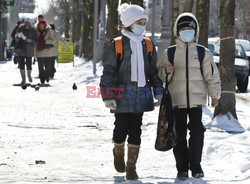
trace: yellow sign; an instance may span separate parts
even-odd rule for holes
[[[58,49],[59,53],[58,60],[59,63],[66,63],[73,62],[74,58],[74,46],[73,42],[67,42],[68,48],[63,45],[63,44],[59,42]]]

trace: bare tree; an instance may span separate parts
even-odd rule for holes
[[[184,10],[184,12],[192,12],[194,1],[195,0],[186,0]]]
[[[177,18],[179,14],[179,0],[172,0],[173,4],[172,2],[173,6],[173,10],[172,19],[172,29],[173,27],[174,29],[174,25]],[[173,29],[172,30],[172,34],[171,45],[174,45],[175,43],[175,39],[173,31]]]
[[[197,0],[196,16],[200,27],[199,41],[199,44],[203,45],[207,47],[208,43],[207,44],[208,37],[209,19],[209,8],[210,0]]]
[[[215,109],[214,117],[220,114],[225,114],[229,112],[236,118],[237,118],[235,106],[236,106],[235,91],[235,73],[234,69],[235,51],[234,26],[235,24],[235,0],[220,0],[220,15],[221,19],[220,28],[220,69],[219,67],[221,80],[222,92],[221,98],[219,101],[219,105]]]
[[[71,2],[66,0],[52,0],[49,5],[51,10],[55,10],[53,11],[57,12],[57,16],[58,16],[63,19],[64,31],[65,38],[70,38],[70,24],[71,12],[70,8]]]
[[[69,35],[70,29],[70,19],[71,15],[70,8],[70,2],[66,0],[60,0],[62,1],[58,1],[59,8],[62,10],[61,16],[63,17],[64,23],[64,30],[65,38],[70,38],[70,33]]]

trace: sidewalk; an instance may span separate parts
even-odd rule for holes
[[[98,86],[102,68],[98,66],[97,77],[92,75],[92,62],[77,62],[73,68],[72,63],[66,64],[60,64],[55,75],[55,80],[50,80],[50,87],[41,87],[39,91],[29,87],[25,91],[19,86],[13,86],[21,81],[20,72],[12,62],[0,63],[0,184],[14,183],[19,184],[49,183],[60,184],[118,183],[132,183],[126,181],[123,174],[118,174],[113,167],[112,144],[113,123],[114,117],[104,105],[100,98],[86,98],[86,86]],[[204,181],[191,178],[187,181],[181,182],[175,179],[176,175],[175,163],[172,151],[166,152],[159,152],[154,149],[154,143],[156,135],[156,125],[159,107],[152,112],[145,113],[143,119],[141,152],[138,160],[137,169],[140,179],[134,183],[144,183],[151,184],[155,183],[168,184],[172,183],[197,184],[213,183],[218,184],[241,183],[246,184],[250,182],[249,173],[250,175],[249,143],[250,134],[248,130],[245,134],[234,135],[207,130],[205,136],[205,143],[203,153],[203,166],[205,173]],[[207,124],[211,119],[213,109],[207,108],[204,115],[204,120]],[[239,119],[244,122],[248,122],[247,110],[240,109]],[[33,65],[32,77],[38,76],[37,65]],[[73,83],[77,84],[78,90],[72,90]],[[33,83],[38,83],[39,79],[35,78]]]

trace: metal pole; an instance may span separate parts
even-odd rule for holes
[[[152,34],[151,37],[152,40],[155,41],[155,25],[156,11],[156,0],[153,0],[152,5],[152,21],[151,34]]]
[[[95,0],[94,3],[95,7],[94,5],[94,29],[93,44],[94,49],[92,50],[94,51],[93,54],[94,52],[93,57],[93,74],[96,74],[96,67],[97,51],[97,37],[98,21],[98,8],[99,0]]]
[[[172,14],[173,6],[173,2],[172,0],[168,0],[167,3],[167,13],[165,23],[166,21],[166,37],[167,39],[171,39],[172,33],[172,29],[171,31],[172,23],[171,25],[172,19]]]
[[[99,37],[97,41],[97,48],[98,52],[96,58],[96,62],[97,62],[101,61],[103,53],[104,48],[105,38],[106,22],[106,0],[102,0],[101,3],[101,12],[102,18],[101,16],[101,21],[99,29]]]
[[[163,0],[164,6],[163,4],[162,20],[161,33],[161,37],[158,44],[158,61],[160,60],[162,56],[164,51],[170,43],[171,39],[171,28],[172,4],[172,0]]]

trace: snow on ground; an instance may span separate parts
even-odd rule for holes
[[[85,62],[76,57],[75,66],[70,63],[58,65],[54,80],[50,81],[50,87],[41,87],[39,91],[29,87],[25,90],[13,85],[20,83],[21,79],[17,66],[10,62],[0,62],[0,184],[15,183],[21,184],[40,183],[66,184],[83,183],[131,183],[125,180],[124,175],[116,172],[113,167],[112,144],[112,134],[114,117],[104,105],[100,98],[87,98],[87,87],[98,88],[102,67],[97,63],[97,76],[92,75],[92,62]],[[137,169],[140,179],[133,183],[162,184],[180,183],[187,184],[204,184],[208,183],[219,184],[250,183],[250,136],[249,93],[244,94],[237,94],[237,112],[240,125],[246,132],[240,134],[230,133],[218,130],[221,121],[228,123],[229,119],[224,117],[216,123],[218,129],[206,129],[202,164],[205,174],[204,180],[191,178],[185,181],[179,181],[175,179],[176,175],[175,163],[172,151],[162,152],[154,150],[154,143],[156,135],[156,125],[158,114],[158,106],[153,112],[145,113],[143,118],[141,151],[138,160]],[[213,107],[204,108],[204,125],[209,127],[213,113]],[[38,83],[37,63],[33,68],[34,84]],[[73,82],[77,84],[78,90],[72,90]]]

